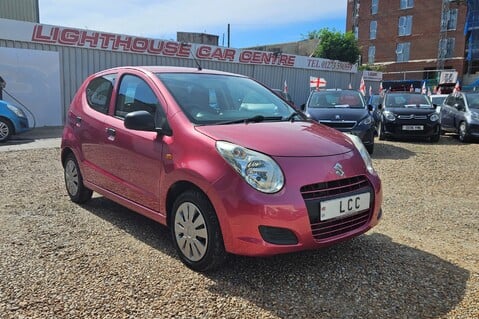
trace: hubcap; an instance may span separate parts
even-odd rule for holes
[[[6,139],[9,134],[9,128],[7,124],[5,122],[1,121],[0,122],[0,140]]]
[[[75,164],[72,160],[68,160],[66,164],[65,169],[65,179],[66,187],[70,195],[74,196],[77,194],[79,187],[79,177],[77,168]]]
[[[466,126],[464,122],[463,123],[462,122],[460,126],[460,130],[459,134],[461,139],[465,139],[464,138],[466,134]]]
[[[208,237],[206,224],[203,215],[197,206],[190,202],[185,202],[179,206],[175,214],[174,227],[175,239],[181,251],[185,257],[192,261],[198,261],[203,258],[206,252],[208,243]]]

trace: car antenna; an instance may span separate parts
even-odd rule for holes
[[[190,49],[190,55],[193,59],[195,62],[197,66],[198,71],[201,71],[202,69],[202,68],[199,62],[195,56],[191,51],[191,46]],[[181,43],[182,47],[183,45],[187,45],[190,43],[182,42]]]

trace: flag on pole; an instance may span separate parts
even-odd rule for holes
[[[327,83],[327,81],[323,78],[318,77],[314,77],[310,76],[310,88],[316,88],[316,90],[319,90],[320,87],[326,87]]]
[[[410,92],[414,92],[414,88],[412,83],[410,86]]]
[[[436,94],[441,94],[441,87],[438,87],[437,92],[436,90]]]
[[[363,77],[362,75],[361,80],[359,90],[362,94],[364,97],[366,94],[366,87],[365,82]]]
[[[284,84],[283,91],[284,93],[288,93],[288,88],[286,80],[285,79]]]
[[[380,82],[379,89],[379,93],[382,97],[384,95],[384,91],[383,87],[382,82]]]
[[[351,89],[352,89],[352,86],[350,82],[348,88]]]
[[[460,91],[461,90],[460,87],[459,80],[457,80],[455,86],[453,90],[453,93],[456,93]]]
[[[370,84],[369,91],[369,96],[372,96],[373,94],[372,86]]]
[[[423,81],[422,89],[421,93],[423,94],[427,94],[426,81]]]

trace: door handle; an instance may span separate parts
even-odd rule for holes
[[[112,141],[115,139],[116,134],[116,130],[112,128],[106,128],[107,138]]]

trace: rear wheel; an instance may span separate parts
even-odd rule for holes
[[[463,121],[463,122],[460,123],[458,131],[459,136],[459,140],[464,143],[468,142],[469,140],[469,136],[467,130],[467,123]]]
[[[0,142],[5,142],[10,138],[13,133],[13,128],[11,124],[7,119],[0,117]]]
[[[73,202],[78,203],[83,203],[91,199],[93,191],[85,187],[83,183],[83,179],[80,171],[79,166],[73,154],[69,154],[66,158],[64,166],[64,175],[65,183],[68,194]]]
[[[214,269],[221,265],[226,258],[226,254],[219,224],[214,208],[206,197],[200,191],[194,190],[190,190],[181,194],[174,202],[171,221],[171,229],[174,243],[179,256],[183,263],[193,270],[202,272]]]

